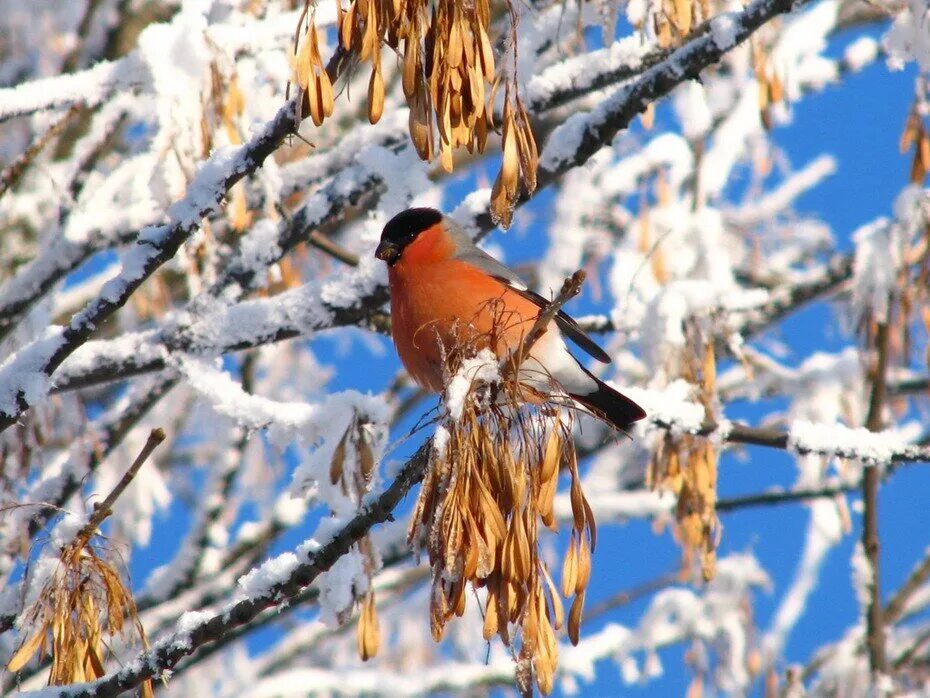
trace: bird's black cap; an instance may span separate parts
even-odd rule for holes
[[[405,247],[411,243],[422,232],[441,222],[443,216],[441,212],[434,208],[410,208],[394,216],[384,227],[379,245],[375,255],[389,264],[393,264],[399,257]]]

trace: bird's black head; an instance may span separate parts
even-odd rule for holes
[[[410,208],[394,216],[385,226],[375,256],[384,261],[390,266],[397,261],[405,248],[416,239],[418,235],[441,221],[443,216],[440,211],[430,208]]]

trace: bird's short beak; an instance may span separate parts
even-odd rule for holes
[[[398,247],[394,244],[388,241],[382,240],[377,247],[375,254],[376,258],[391,264],[398,259],[400,253]]]

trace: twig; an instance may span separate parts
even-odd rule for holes
[[[133,463],[103,501],[94,505],[93,513],[85,526],[76,534],[73,544],[78,547],[84,547],[102,523],[112,512],[112,507],[134,478],[143,464],[151,454],[166,438],[166,434],[162,428],[154,428],[150,433],[145,444]]]
[[[608,598],[591,606],[585,613],[582,622],[582,626],[603,615],[620,607],[633,602],[658,590],[663,589],[681,580],[681,574],[680,569],[672,572],[668,572],[660,576],[627,590],[619,592]]]
[[[893,669],[897,671],[907,666],[913,660],[915,656],[930,640],[930,629],[927,629],[920,633],[911,645],[894,660],[893,665]]]
[[[98,447],[91,451],[86,468],[80,472],[73,469],[63,481],[57,494],[51,502],[55,507],[62,508],[67,502],[80,488],[87,475],[95,472],[98,466],[118,447],[129,432],[152,408],[155,404],[178,383],[178,375],[173,373],[152,383],[145,392],[138,395],[117,415],[105,415],[96,426],[99,430]],[[44,527],[54,510],[46,508],[35,513],[29,525],[29,534],[32,538]],[[0,631],[4,630],[0,618]]]
[[[860,488],[858,484],[841,485],[810,489],[799,489],[765,492],[755,494],[725,498],[718,501],[716,505],[717,512],[723,512],[757,506],[774,506],[813,499],[831,498],[854,491]]]
[[[79,22],[76,32],[78,40],[67,54],[62,62],[60,73],[65,74],[73,72],[77,66],[81,53],[85,47],[94,16],[100,4],[100,0],[87,0],[84,11]]]
[[[917,592],[930,577],[930,553],[927,553],[910,574],[907,579],[885,606],[883,612],[883,620],[886,625],[892,624],[898,621],[904,613],[907,603],[916,591]]]
[[[359,256],[351,251],[345,249],[334,242],[329,238],[318,231],[312,231],[307,238],[308,243],[339,261],[353,267],[357,267],[359,263]]]
[[[523,362],[529,356],[533,347],[546,331],[549,325],[565,304],[579,293],[586,276],[584,270],[577,270],[573,275],[565,280],[558,294],[548,305],[541,309],[534,323],[523,339],[519,347],[513,351],[502,361],[501,366],[502,373],[508,370],[516,373]]]
[[[789,432],[775,428],[753,426],[739,422],[729,422],[722,425],[708,420],[697,429],[689,432],[697,436],[714,436],[728,443],[754,445],[790,451],[801,454],[810,454],[849,459],[869,463],[876,462],[874,454],[859,451],[851,446],[846,446],[841,443],[828,446],[819,444],[815,446],[794,442]],[[909,444],[903,444],[887,455],[887,462],[897,463],[910,462],[930,462],[930,448]],[[650,423],[662,429],[681,429],[681,425],[659,419],[653,419]]]
[[[73,105],[58,119],[37,139],[31,144],[23,154],[0,172],[0,199],[10,190],[14,187],[34,160],[48,144],[54,138],[62,132],[72,118],[83,109],[83,105]]]
[[[887,664],[885,648],[884,625],[880,591],[880,542],[878,528],[878,493],[881,475],[879,468],[874,466],[865,468],[863,484],[863,503],[864,507],[862,543],[872,571],[869,587],[869,598],[866,621],[869,663],[874,684],[878,677],[886,672]],[[886,398],[886,382],[890,334],[887,322],[880,322],[877,327],[876,338],[877,359],[866,426],[871,432],[881,431],[883,424],[883,414]]]

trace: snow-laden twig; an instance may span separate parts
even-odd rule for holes
[[[709,31],[690,40],[663,61],[651,67],[638,78],[622,88],[590,114],[577,114],[552,136],[542,156],[538,180],[541,187],[553,182],[568,170],[583,163],[607,143],[650,103],[686,80],[694,78],[772,17],[793,9],[788,0],[756,0],[741,12],[724,14],[711,21]],[[32,403],[48,390],[48,378],[61,361],[89,338],[89,325],[107,317],[123,303],[137,286],[168,258],[200,221],[200,216],[213,210],[230,186],[259,165],[258,154],[263,159],[294,128],[293,105],[283,108],[262,134],[241,149],[239,158],[233,157],[227,178],[221,166],[204,168],[213,178],[212,186],[194,186],[185,206],[176,205],[172,210],[185,212],[187,218],[168,225],[166,238],[146,259],[133,261],[137,267],[142,262],[142,274],[136,271],[133,280],[117,278],[119,304],[101,298],[76,317],[78,328],[64,332],[61,345],[52,348],[51,355],[29,366],[29,378],[39,387],[29,392],[33,400],[27,400],[23,387],[15,381],[9,388],[16,395],[14,404],[0,403],[0,430],[8,426]],[[384,303],[384,288],[376,285],[367,296],[358,298],[356,308],[370,312]],[[467,222],[472,229],[491,230],[490,218],[482,206]],[[302,237],[287,228],[284,238],[277,241],[281,254]],[[191,210],[193,194],[205,198],[202,210]],[[370,178],[361,178],[362,190],[375,184]],[[301,233],[308,227],[301,224],[295,227]],[[245,267],[246,281],[253,272]],[[0,388],[5,376],[0,367]],[[346,196],[358,196],[354,190]]]
[[[795,421],[785,430],[772,427],[758,427],[736,421],[714,421],[705,419],[703,407],[687,398],[687,386],[680,380],[664,391],[654,391],[631,387],[626,389],[629,396],[643,406],[649,416],[645,428],[659,428],[677,433],[687,433],[719,440],[724,443],[753,445],[790,451],[802,455],[812,454],[835,458],[846,458],[872,465],[907,462],[930,462],[930,447],[917,445],[895,430],[874,433],[864,428],[854,428],[839,424],[817,424],[802,420]]]
[[[142,82],[145,75],[144,66],[134,56],[115,61],[104,61],[81,73],[58,76],[31,81],[15,87],[0,89],[0,123],[15,117],[26,115],[38,111],[79,104],[90,107],[99,104],[117,90],[130,88]]]
[[[174,256],[181,245],[200,225],[202,219],[218,210],[228,190],[243,177],[257,169],[295,127],[295,106],[293,102],[285,105],[265,128],[243,147],[220,150],[206,162],[188,189],[186,197],[171,208],[168,223],[141,231],[135,247],[123,256],[121,273],[106,283],[100,296],[75,315],[64,329],[49,332],[47,336],[23,347],[0,367],[0,432],[13,425],[28,408],[48,393],[51,375],[64,360],[89,339],[92,332],[123,305],[137,288],[163,264]]]

